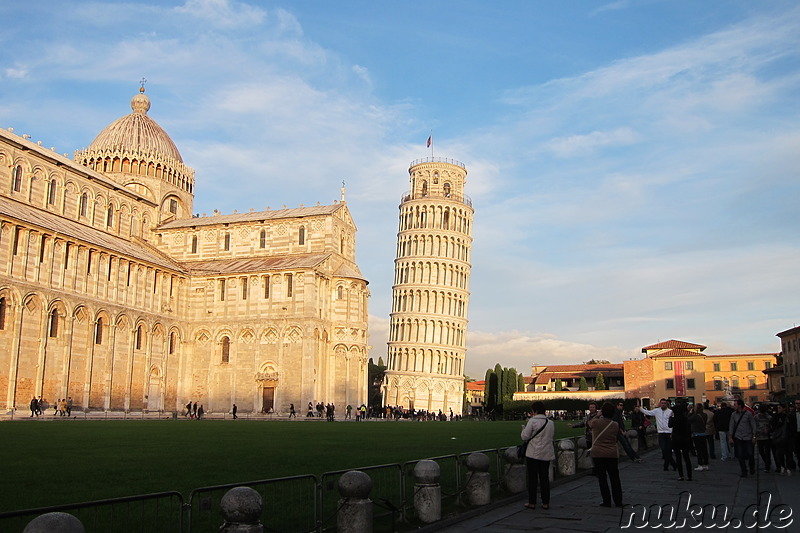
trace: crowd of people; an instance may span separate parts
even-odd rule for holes
[[[697,404],[692,405],[680,400],[671,405],[668,399],[661,399],[658,407],[651,410],[637,405],[630,414],[631,428],[637,431],[638,451],[647,450],[646,431],[654,419],[664,472],[677,471],[679,481],[692,480],[693,472],[709,470],[711,460],[717,460],[717,440],[720,461],[738,461],[740,477],[756,474],[756,449],[759,455],[764,472],[789,476],[800,464],[800,400],[784,404],[758,404],[755,409],[736,399],[732,407],[725,401],[718,406]],[[625,435],[626,421],[623,402],[615,404],[606,402],[598,409],[597,402],[590,402],[582,420],[569,427],[584,427],[586,444],[593,466],[592,475],[597,475],[602,506],[623,506],[621,481],[618,466],[618,443],[633,462],[643,462]],[[554,430],[553,417],[547,418],[544,402],[534,402],[531,408],[531,415],[520,434],[524,444],[529,496],[525,508],[536,509],[538,493],[544,510],[550,507],[549,476],[549,463],[556,459],[552,443]]]
[[[71,397],[70,397],[57,400],[53,406],[54,410],[53,416],[71,417],[73,402]],[[30,403],[30,409],[31,413],[30,417],[38,417],[42,415],[51,407],[48,401],[40,396],[38,398],[34,396]]]

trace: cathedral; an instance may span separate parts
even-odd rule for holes
[[[51,403],[70,397],[75,411],[180,411],[187,402],[202,404],[207,412],[228,412],[235,402],[240,413],[288,412],[291,403],[299,410],[309,402],[360,405],[367,402],[367,309],[369,290],[355,260],[355,225],[344,198],[329,205],[202,216],[193,215],[194,174],[167,133],[148,115],[151,102],[143,88],[131,99],[132,112],[107,126],[88,147],[69,158],[7,130],[0,130],[0,412],[26,411],[31,398],[40,396]]]

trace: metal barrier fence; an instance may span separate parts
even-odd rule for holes
[[[188,516],[189,533],[217,532],[224,520],[221,511],[220,503],[226,492],[232,488],[245,486],[253,489],[261,495],[264,506],[261,519],[266,531],[286,531],[309,532],[318,530],[318,487],[317,478],[311,474],[281,478],[213,486],[196,489],[191,493],[188,508]]]
[[[391,532],[396,531],[396,525],[400,520],[404,502],[401,464],[389,464],[356,469],[369,475],[374,486],[368,497],[373,501],[373,532],[385,531]],[[339,499],[338,482],[340,477],[352,469],[324,473],[320,480],[319,532],[336,531],[336,519]]]
[[[227,491],[235,487],[248,487],[259,493],[263,501],[261,520],[266,531],[293,532],[305,533],[335,531],[340,499],[338,484],[340,477],[351,470],[341,470],[322,474],[319,479],[313,475],[306,475],[212,486],[195,489],[191,492],[187,504],[179,492],[169,492],[4,513],[0,513],[0,533],[20,533],[33,518],[48,512],[68,512],[82,521],[87,532],[142,533],[217,533],[224,520],[220,505]],[[373,466],[356,469],[370,476],[373,488],[368,497],[373,503],[373,529],[376,533],[413,530],[421,525],[414,510],[415,475],[414,469],[421,459],[404,463]],[[467,457],[474,452],[430,458],[439,465],[443,518],[459,514],[467,504],[463,495],[470,473],[465,464]],[[478,451],[488,456],[493,500],[506,495],[503,484],[506,463],[503,457],[504,448]],[[558,441],[554,441],[557,450]]]
[[[4,513],[0,514],[0,530],[4,533],[21,533],[29,522],[39,515],[51,512],[68,512],[80,520],[88,532],[141,533],[151,533],[155,531],[167,533],[184,533],[183,497],[180,493],[172,491],[160,493],[102,500]]]

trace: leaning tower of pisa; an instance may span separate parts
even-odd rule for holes
[[[409,168],[410,190],[402,196],[399,209],[399,224],[388,351],[387,369],[383,386],[383,404],[436,412],[460,414],[463,407],[465,343],[467,319],[473,210],[471,201],[464,193],[467,171],[462,163],[454,160],[434,157],[414,161]]]

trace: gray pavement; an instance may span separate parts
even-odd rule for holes
[[[678,481],[676,471],[664,472],[660,451],[656,449],[645,453],[643,463],[620,462],[620,472],[625,506],[621,509],[600,507],[600,496],[597,478],[586,475],[567,480],[551,489],[550,509],[524,509],[525,497],[494,507],[486,512],[444,527],[437,531],[452,533],[482,532],[549,531],[603,532],[622,531],[695,531],[709,529],[720,531],[800,531],[800,472],[795,471],[791,477],[765,472],[758,457],[756,474],[741,479],[738,461],[711,460],[708,471],[693,471],[693,481]],[[677,510],[670,519],[670,506]],[[716,507],[716,515],[712,514],[712,506]],[[697,458],[692,457],[694,467]]]

